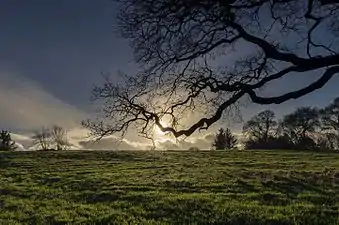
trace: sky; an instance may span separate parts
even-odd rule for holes
[[[0,0],[0,7],[0,126],[17,131],[24,130],[31,130],[57,123],[72,129],[78,128],[80,121],[89,115],[90,103],[90,94],[92,86],[101,81],[101,72],[115,73],[119,70],[129,73],[135,72],[138,66],[133,63],[132,50],[126,41],[120,37],[116,30],[115,17],[117,10],[115,4],[109,0]],[[324,88],[300,99],[276,106],[269,106],[265,107],[250,105],[243,111],[245,119],[265,108],[272,108],[276,110],[278,115],[292,110],[298,106],[307,105],[314,105],[323,106],[327,104],[339,95],[339,90],[337,86],[339,79],[335,78],[328,83]],[[275,86],[274,91],[278,93],[287,87],[289,88],[298,87],[316,78],[316,74],[310,74],[308,78],[292,77]],[[269,89],[266,93],[270,93],[274,89]],[[207,134],[203,134],[204,141]],[[133,145],[130,139],[128,144]]]
[[[34,0],[30,1],[20,0],[0,0],[0,24],[1,32],[0,43],[1,47],[0,54],[0,65],[5,68],[37,82],[52,94],[69,103],[80,106],[85,106],[88,101],[91,88],[94,82],[98,81],[101,72],[114,72],[119,69],[128,70],[132,61],[131,49],[123,39],[119,38],[114,25],[114,19],[116,11],[114,3],[108,0],[62,0],[54,1]]]

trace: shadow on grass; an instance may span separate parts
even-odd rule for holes
[[[142,154],[142,152],[128,151],[59,151],[55,152],[46,152],[42,153],[36,152],[40,156],[45,157],[49,157],[55,159],[65,159],[74,161],[75,160],[79,160],[88,162],[92,160],[97,161],[110,161],[115,162],[113,161],[126,162],[146,162],[153,161],[158,158],[153,155],[154,154],[146,153]]]
[[[299,194],[305,192],[311,192],[316,193],[322,195],[327,195],[328,193],[323,187],[319,185],[315,182],[304,179],[298,178],[294,178],[286,177],[278,176],[280,177],[275,177],[275,179],[262,182],[263,187],[283,193],[291,197],[295,197]]]
[[[107,203],[117,201],[126,201],[136,205],[141,204],[146,204],[154,200],[154,196],[166,196],[170,194],[177,196],[188,194],[194,194],[211,195],[222,194],[230,196],[240,194],[244,194],[248,192],[252,192],[256,190],[253,185],[251,185],[243,181],[241,181],[232,185],[217,185],[213,186],[199,185],[194,185],[188,182],[176,181],[170,181],[159,184],[147,184],[142,186],[133,184],[119,185],[110,185],[97,183],[97,186],[81,184],[77,184],[73,186],[68,186],[72,188],[71,193],[78,193],[72,196],[72,200],[77,201],[91,203],[100,203],[105,202]],[[76,188],[80,186],[85,188],[80,189]],[[96,191],[101,190],[103,191]]]
[[[5,169],[12,166],[13,164],[11,159],[10,154],[9,154],[5,152],[0,152],[0,169]]]

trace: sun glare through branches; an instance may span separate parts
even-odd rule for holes
[[[155,144],[163,143],[169,141],[174,142],[175,140],[173,136],[168,132],[162,132],[160,128],[156,125],[154,125],[153,130],[153,139],[154,137]],[[168,119],[163,118],[161,121],[161,124],[164,126],[170,126],[170,123]]]

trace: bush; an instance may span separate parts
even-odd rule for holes
[[[2,130],[0,133],[0,151],[3,151],[14,150],[18,147],[14,144],[16,143],[12,140],[10,132],[6,131],[7,130]]]
[[[283,136],[273,137],[275,136],[271,136],[266,139],[267,140],[255,139],[249,139],[244,143],[245,147],[245,149],[251,150],[252,149],[261,149],[265,150],[272,149],[294,149],[295,147],[295,145],[289,141],[288,137]]]
[[[191,147],[187,150],[190,151],[199,151],[201,150],[197,147]]]

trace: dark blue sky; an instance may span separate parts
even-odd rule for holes
[[[109,71],[113,73],[119,70],[131,73],[136,68],[132,61],[132,55],[131,50],[123,39],[119,38],[115,26],[115,15],[116,11],[115,4],[109,0],[0,0],[0,66],[37,82],[53,95],[64,101],[81,108],[86,108],[93,83],[100,81],[100,73]],[[296,101],[292,101],[275,108],[279,110],[283,108],[288,110],[303,104],[325,105],[335,97],[339,95],[339,90],[337,86],[338,78],[330,81],[324,89]],[[280,84],[275,88],[284,88],[285,85],[289,87],[308,82],[302,76],[299,78],[295,77]],[[310,75],[308,79],[313,79],[317,76]]]
[[[116,9],[114,3],[108,0],[0,0],[0,65],[4,68],[9,69],[23,76],[33,79],[54,95],[69,103],[81,107],[88,103],[89,96],[92,84],[100,79],[100,72],[105,71],[115,72],[120,69],[128,72],[133,64],[131,50],[123,39],[118,37],[114,23]]]

